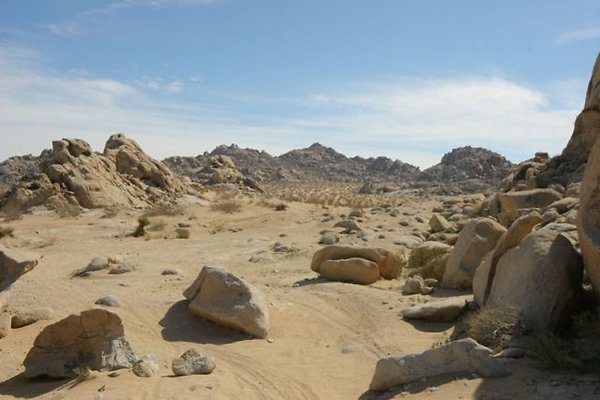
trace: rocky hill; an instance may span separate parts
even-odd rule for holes
[[[202,172],[211,157],[223,155],[231,158],[244,175],[258,182],[281,181],[344,181],[370,183],[384,182],[395,183],[404,186],[416,186],[421,187],[433,184],[442,184],[479,181],[475,186],[477,190],[497,184],[508,174],[513,166],[505,157],[486,149],[467,146],[455,149],[443,157],[440,163],[423,171],[413,165],[385,157],[364,158],[358,156],[350,158],[329,147],[315,143],[306,148],[294,150],[278,156],[273,156],[264,151],[242,148],[234,144],[228,146],[220,145],[211,152],[194,157],[171,157],[163,160],[171,169],[180,174],[185,175],[197,180],[203,180]]]

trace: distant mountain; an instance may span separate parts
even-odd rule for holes
[[[467,146],[456,148],[442,157],[441,162],[421,172],[417,179],[422,181],[455,182],[476,179],[494,181],[499,181],[506,177],[514,165],[504,157],[499,154],[484,148]]]
[[[491,185],[496,184],[508,174],[512,164],[502,156],[486,149],[467,146],[455,149],[445,155],[440,163],[423,171],[413,165],[385,157],[365,158],[357,156],[350,158],[329,147],[316,143],[306,148],[293,150],[279,156],[272,156],[266,152],[247,148],[243,149],[234,144],[228,146],[220,145],[211,152],[194,157],[170,157],[163,161],[176,172],[195,178],[207,163],[210,156],[223,155],[231,157],[239,169],[247,176],[257,181],[328,181],[379,182],[391,182],[401,184],[410,184],[414,182],[458,182],[468,180],[482,180]]]

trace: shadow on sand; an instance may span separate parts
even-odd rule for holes
[[[58,379],[42,378],[28,379],[23,376],[23,374],[19,374],[3,382],[0,382],[0,397],[8,396],[16,398],[34,398],[64,387],[68,387],[73,383],[73,379]]]
[[[240,341],[254,339],[249,335],[230,329],[222,327],[210,321],[202,319],[196,316],[192,315],[188,309],[188,300],[181,300],[171,306],[159,323],[162,328],[161,334],[164,340],[172,342],[181,341],[208,344],[216,344],[221,345]]]
[[[295,282],[292,287],[299,287],[312,285],[316,285],[326,283],[330,283],[335,282],[337,281],[331,280],[321,276],[316,276],[318,277],[306,278],[305,278]]]
[[[427,390],[427,389],[443,385],[458,379],[469,379],[469,374],[462,373],[458,374],[452,373],[454,374],[447,374],[430,377],[426,379],[413,382],[408,384],[396,386],[389,390],[383,392],[370,390],[362,394],[359,398],[359,400],[390,400],[395,398],[403,393],[413,394],[417,394]]]

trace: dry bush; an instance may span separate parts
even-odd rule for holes
[[[531,338],[528,343],[530,355],[538,362],[539,366],[545,369],[556,370],[582,370],[585,364],[577,356],[574,344],[564,339],[552,334],[546,334]]]
[[[521,333],[521,329],[519,325],[519,317],[518,312],[514,309],[502,309],[486,306],[470,314],[464,319],[465,329],[468,336],[474,339],[481,344],[495,350],[500,350],[508,339],[514,335]]]
[[[185,208],[179,205],[175,204],[159,204],[145,210],[145,215],[149,217],[162,216],[180,216],[185,214]]]
[[[159,220],[155,221],[152,221],[148,228],[148,230],[153,231],[163,231],[166,227],[167,225],[165,221],[163,220]]]
[[[134,238],[135,237],[140,237],[145,235],[145,228],[151,223],[148,217],[149,216],[144,215],[138,218],[138,225],[136,229],[133,233]]]
[[[218,199],[210,205],[211,210],[231,214],[236,212],[240,212],[242,207],[242,203],[234,199]]]
[[[58,205],[53,209],[59,217],[64,218],[75,218],[81,215],[82,210],[80,206],[65,202]]]
[[[445,272],[450,253],[444,253],[442,254],[438,254],[430,258],[425,264],[419,271],[419,275],[425,279],[430,278],[434,278],[440,281],[442,280]]]
[[[5,227],[0,227],[0,238],[9,237],[13,237],[14,232],[14,228],[9,226],[3,226]]]

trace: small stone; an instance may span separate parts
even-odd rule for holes
[[[109,265],[109,260],[105,257],[96,257],[88,264],[84,270],[85,272],[89,272],[101,270],[107,268]]]
[[[107,376],[111,378],[115,378],[119,376],[120,376],[120,372],[116,371],[109,373]]]
[[[109,270],[109,274],[119,274],[128,273],[132,271],[133,271],[133,267],[130,266],[126,264],[120,264],[115,267],[114,267]]]
[[[318,243],[320,244],[327,245],[332,245],[340,241],[339,235],[335,232],[328,231],[330,232],[324,232],[320,239]]]
[[[425,287],[424,279],[419,276],[410,277],[406,279],[405,284],[402,290],[402,295],[409,295],[418,294],[422,293],[422,292]]]
[[[20,328],[34,323],[40,320],[47,320],[52,319],[53,315],[53,311],[50,307],[45,307],[24,312],[17,312],[12,318],[11,325],[13,329]]]
[[[273,252],[278,253],[293,253],[299,251],[299,249],[295,246],[291,245],[287,245],[281,242],[276,242],[273,246],[272,248]]]
[[[140,359],[139,362],[134,365],[132,369],[135,375],[139,377],[150,377],[158,373],[159,369],[158,364],[154,355],[152,354],[147,354]]]
[[[213,359],[208,356],[202,354],[193,349],[190,349],[183,353],[181,357],[172,361],[172,371],[177,376],[185,376],[195,374],[210,374],[215,369],[216,365]]]
[[[182,273],[178,270],[173,268],[166,268],[168,269],[164,269],[161,274],[164,275],[179,275]]]
[[[95,304],[100,305],[111,307],[120,307],[121,303],[119,299],[116,297],[111,295],[107,295],[95,301]]]

